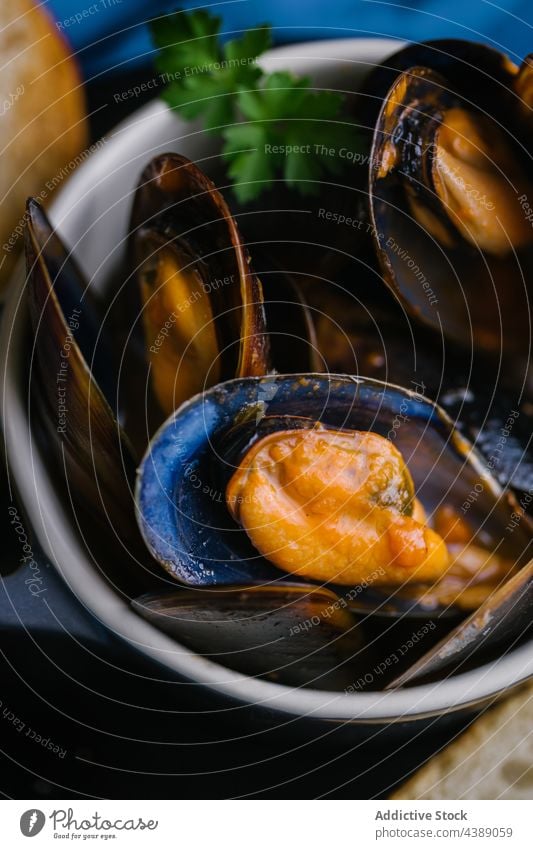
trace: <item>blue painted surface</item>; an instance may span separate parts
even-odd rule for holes
[[[260,22],[270,22],[274,28],[274,40],[279,43],[331,37],[348,37],[388,36],[415,41],[443,37],[465,38],[484,41],[507,52],[517,61],[533,50],[533,5],[530,0],[501,0],[498,4],[482,0],[411,0],[407,3],[372,0],[288,0],[233,0],[209,4],[194,3],[189,1],[180,5],[186,8],[206,7],[223,17],[223,28],[227,33],[246,29]],[[177,0],[49,0],[44,4],[55,17],[57,25],[78,53],[87,79],[99,74],[126,70],[150,62],[152,51],[146,20],[176,8]]]

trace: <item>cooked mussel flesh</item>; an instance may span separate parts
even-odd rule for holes
[[[493,586],[523,563],[530,536],[526,527],[508,531],[515,502],[501,490],[473,448],[453,428],[448,418],[436,405],[407,390],[373,381],[339,376],[304,375],[230,381],[196,397],[181,407],[154,438],[139,470],[137,501],[139,524],[152,555],[176,578],[186,584],[201,586],[278,580],[285,573],[332,584],[356,585],[362,583],[402,590],[409,582],[417,585],[419,597],[450,575],[467,574],[466,582],[457,581],[456,599],[447,596],[440,607],[452,605],[469,586],[472,562],[483,568],[483,586]]]
[[[533,233],[520,200],[532,196],[533,178],[525,146],[505,126],[478,106],[452,91],[448,77],[430,68],[416,65],[400,73],[387,93],[376,125],[370,174],[370,209],[374,240],[386,283],[412,313],[449,338],[473,351],[508,352],[518,362],[515,384],[523,380],[529,352],[529,278],[533,260]]]
[[[250,260],[236,223],[224,199],[210,179],[192,162],[176,154],[164,154],[153,159],[141,175],[134,202],[131,223],[131,240],[134,269],[140,287],[146,349],[150,359],[153,391],[163,413],[167,416],[183,401],[200,391],[230,377],[260,375],[268,371],[268,346],[261,283],[250,266]]]

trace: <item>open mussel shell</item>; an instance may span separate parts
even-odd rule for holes
[[[114,542],[119,540],[142,551],[134,516],[131,487],[134,481],[136,464],[132,449],[113,413],[113,382],[105,377],[112,375],[110,356],[99,336],[100,325],[96,306],[92,301],[86,280],[50,224],[43,210],[37,202],[30,200],[27,207],[26,248],[27,272],[27,298],[34,339],[32,366],[32,422],[41,435],[54,468],[54,474],[66,489],[65,498],[76,506],[77,515],[86,515],[108,531]],[[107,399],[94,373],[101,374],[102,385],[109,394]]]
[[[420,43],[410,43],[389,57],[369,74],[364,86],[362,100],[367,112],[377,116],[383,100],[399,76],[413,67],[424,67],[447,78],[450,93],[458,95],[489,114],[494,115],[508,127],[510,119],[514,121],[514,130],[519,124],[519,104],[516,96],[525,67],[520,68],[504,53],[483,43],[459,39],[435,39]]]
[[[410,311],[443,335],[472,350],[509,354],[507,364],[517,362],[515,383],[523,382],[530,344],[528,277],[533,265],[533,232],[525,218],[520,199],[530,192],[531,169],[515,139],[487,114],[450,92],[448,79],[425,67],[412,67],[397,78],[386,97],[376,125],[370,176],[370,206],[375,244],[386,283]]]
[[[154,625],[199,654],[237,671],[296,686],[307,685],[317,688],[342,689],[354,680],[354,667],[362,646],[360,631],[354,618],[332,591],[310,585],[275,584],[266,586],[239,586],[223,589],[180,589],[164,594],[149,594],[135,600],[132,605],[138,613]]]
[[[527,635],[531,628],[533,605],[533,561],[531,561],[503,585],[491,594],[479,608],[408,669],[389,684],[389,688],[395,688],[417,682],[422,679],[431,679],[445,671],[450,674],[468,665],[475,653],[486,651],[490,652],[495,646],[502,646]]]
[[[319,348],[316,329],[315,312],[310,306],[305,295],[302,276],[294,273],[290,269],[280,267],[277,261],[276,252],[271,250],[271,246],[261,242],[250,245],[253,256],[254,267],[262,282],[266,320],[268,330],[270,362],[272,369],[282,373],[290,372],[299,373],[310,371],[317,372],[326,371],[324,359]]]
[[[224,199],[210,179],[193,163],[180,155],[168,153],[155,157],[142,173],[135,197],[131,220],[131,252],[141,295],[146,348],[150,356],[154,393],[165,416],[184,400],[197,392],[222,380],[237,376],[263,375],[268,369],[268,347],[261,283],[251,268],[248,254],[235,221]]]
[[[230,519],[225,500],[225,483],[236,458],[254,438],[254,431],[263,433],[268,427],[283,428],[296,419],[305,427],[317,421],[331,428],[373,431],[392,440],[401,453],[414,480],[415,491],[430,518],[443,504],[451,505],[459,515],[466,514],[471,531],[471,542],[488,552],[496,551],[509,563],[509,571],[521,564],[531,536],[525,525],[509,530],[515,501],[502,491],[470,444],[457,434],[445,413],[418,393],[365,378],[306,374],[298,376],[276,376],[228,381],[188,401],[170,418],[155,436],[139,468],[136,495],[137,512],[142,534],[151,553],[178,581],[193,586],[216,586],[244,583],[275,582],[288,577],[256,552],[243,530]],[[415,611],[417,600],[397,600],[393,591],[371,601],[374,613],[390,616],[395,607],[402,617]],[[351,594],[354,610],[365,610],[365,587]],[[426,603],[425,615],[439,615],[438,604],[430,612]]]

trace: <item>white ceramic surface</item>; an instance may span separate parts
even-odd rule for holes
[[[44,550],[78,598],[105,626],[180,676],[204,684],[241,701],[292,714],[324,719],[369,723],[393,721],[443,713],[482,701],[533,674],[533,650],[526,644],[493,663],[434,685],[426,685],[395,692],[342,694],[290,688],[241,675],[192,653],[137,616],[100,578],[74,528],[65,521],[63,510],[47,474],[45,464],[29,428],[24,367],[27,357],[27,319],[23,304],[24,279],[21,271],[5,309],[1,337],[2,387],[2,413],[11,477]],[[122,254],[132,195],[141,170],[154,154],[168,150],[177,151],[200,163],[207,170],[218,154],[212,140],[178,118],[158,100],[139,110],[108,137],[105,143],[80,166],[54,201],[50,211],[53,222],[97,286],[101,284]],[[400,46],[390,40],[329,40],[271,50],[267,62],[269,68],[291,68],[298,73],[309,73],[321,85],[351,89],[359,76]]]

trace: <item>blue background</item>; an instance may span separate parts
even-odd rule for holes
[[[285,42],[339,36],[390,36],[411,40],[423,40],[436,37],[456,37],[485,41],[506,52],[517,62],[533,50],[533,0],[502,0],[498,3],[487,0],[405,0],[398,2],[383,0],[260,0],[233,0],[208,4],[162,0],[46,0],[42,4],[51,12],[79,57],[86,80],[107,73],[123,72],[150,62],[152,49],[145,21],[180,5],[184,8],[208,8],[222,17],[226,31],[247,29],[257,23],[268,22],[273,24],[275,42]],[[80,22],[65,23],[69,17],[92,7],[94,11]]]

